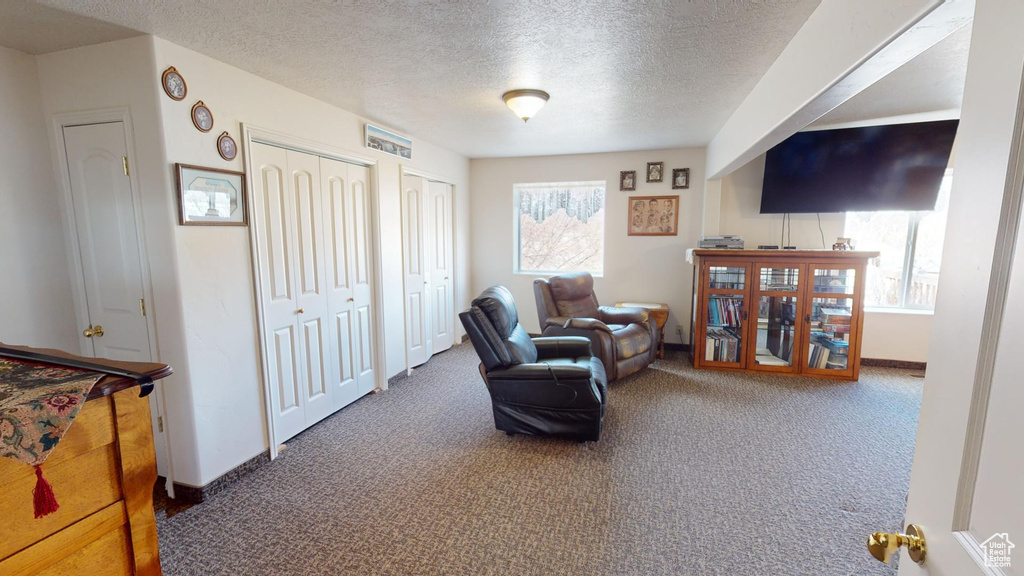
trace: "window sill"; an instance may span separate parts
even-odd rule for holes
[[[539,277],[550,277],[569,272],[545,272],[523,271],[514,271],[513,274],[516,275],[521,275]],[[604,277],[603,273],[599,273],[589,272],[593,278],[602,278]]]
[[[909,315],[930,316],[934,315],[934,310],[890,307],[865,307],[864,309],[865,313],[897,314],[904,315]]]

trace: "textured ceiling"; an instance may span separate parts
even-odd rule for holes
[[[470,157],[522,156],[706,145],[818,5],[819,0],[593,0],[572,2],[563,0],[447,0],[391,2],[375,0],[256,2],[249,0],[138,0],[130,3],[101,0],[33,0],[40,3],[164,38],[379,122],[389,128],[442,145]],[[552,94],[548,106],[525,126],[505,107],[500,94],[514,88],[540,88]]]
[[[121,39],[139,35],[139,32],[113,24],[70,13],[24,0],[0,0],[0,45],[30,54],[39,54]]]
[[[862,121],[918,113],[960,109],[964,91],[971,31],[970,23],[954,33],[811,124],[811,127]]]

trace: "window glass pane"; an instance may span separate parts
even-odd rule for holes
[[[739,294],[722,295],[718,294],[711,294],[708,299],[705,358],[706,361],[736,363],[742,358],[743,350],[742,346],[744,301],[743,295]]]
[[[880,258],[869,260],[865,282],[865,305],[870,306],[899,306],[911,212],[847,212],[844,235],[853,239],[855,250],[880,251]]]
[[[760,291],[787,291],[792,292],[797,291],[799,278],[799,269],[793,268],[785,268],[761,267],[759,276],[760,280]]]
[[[919,224],[911,274],[911,285],[907,297],[906,307],[917,308],[934,309],[944,238],[952,179],[952,170],[948,170],[940,188],[935,211],[922,213]]]
[[[849,298],[814,298],[812,302],[811,327],[811,338],[809,346],[808,366],[812,368],[839,370],[846,370],[851,330],[852,304]]]
[[[758,300],[757,337],[755,360],[757,364],[773,366],[791,366],[795,333],[797,306],[797,297],[788,296],[761,295]]]
[[[742,267],[714,266],[709,266],[709,288],[718,289],[743,290],[745,283],[745,275],[746,269]]]
[[[598,274],[603,272],[605,205],[605,182],[565,182],[558,183],[516,184],[514,189],[518,220],[519,257],[518,272],[551,272],[584,271]]]

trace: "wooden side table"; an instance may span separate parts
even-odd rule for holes
[[[657,356],[660,360],[664,358],[665,342],[665,329],[669,315],[670,310],[668,305],[664,303],[638,302],[616,302],[615,307],[630,307],[647,309],[650,313],[651,318],[655,320],[660,336]]]

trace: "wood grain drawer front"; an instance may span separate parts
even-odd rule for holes
[[[110,396],[87,402],[75,419],[68,432],[49,456],[44,464],[43,468],[47,478],[50,479],[50,470],[65,462],[74,459],[99,447],[109,445],[115,442],[116,430],[112,402]],[[4,487],[14,481],[29,477],[35,482],[35,473],[33,468],[15,460],[7,458],[0,458],[0,487]]]
[[[33,495],[36,479],[30,468],[21,463],[6,459],[0,460],[0,477],[13,480],[0,485],[0,519],[0,561],[19,551],[120,500],[122,495],[118,457],[116,444],[110,443],[54,465],[48,462],[45,466],[46,477],[51,483],[60,507],[58,511],[40,519],[35,519],[33,511]],[[10,465],[29,470],[30,474],[26,475],[6,470]]]
[[[0,561],[0,576],[28,576],[38,574],[56,564],[61,564],[64,559],[73,556],[81,556],[84,549],[98,540],[124,527],[127,522],[127,515],[123,502],[118,502],[95,513],[43,540],[5,559]],[[78,573],[84,574],[88,572],[63,572],[67,574]],[[96,574],[105,574],[107,571],[97,571]]]
[[[132,576],[134,571],[130,541],[130,534],[127,526],[121,526],[110,532],[73,554],[37,573],[40,576],[98,575],[107,576]]]

